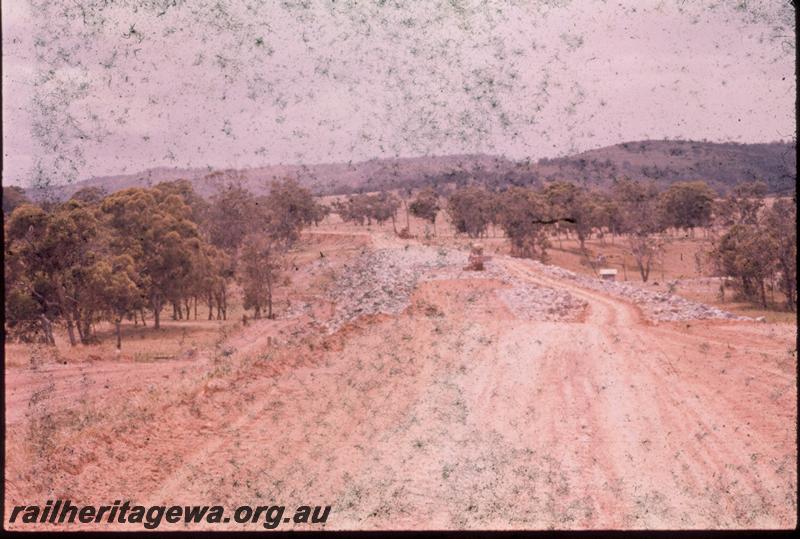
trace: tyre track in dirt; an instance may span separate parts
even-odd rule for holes
[[[665,431],[670,435],[663,441],[661,458],[637,461],[626,456],[645,478],[650,470],[646,464],[669,467],[670,454],[688,453],[689,458],[682,460],[679,473],[671,469],[672,481],[695,485],[711,478],[723,478],[740,487],[728,499],[730,514],[717,515],[709,508],[704,515],[711,526],[753,526],[771,522],[765,513],[776,513],[783,522],[793,523],[794,505],[786,502],[796,490],[796,478],[792,472],[780,473],[771,469],[755,469],[751,455],[772,453],[773,461],[780,462],[785,455],[775,455],[775,449],[791,454],[796,434],[790,426],[794,412],[794,390],[786,391],[786,398],[771,404],[776,414],[772,417],[762,409],[754,408],[733,410],[728,404],[741,399],[741,393],[722,392],[728,387],[715,388],[708,380],[689,380],[679,363],[687,357],[673,356],[666,350],[684,342],[682,333],[659,324],[656,332],[638,316],[635,308],[620,301],[564,283],[571,293],[587,301],[591,310],[586,322],[600,331],[607,346],[615,351],[614,357],[625,359],[625,363],[617,370],[627,385],[647,388],[651,393],[649,398],[639,395],[635,402],[643,422],[640,432],[661,435]],[[690,521],[691,498],[700,498],[710,491],[707,483],[703,489],[690,489],[664,497],[672,502],[675,511],[661,515]],[[554,287],[557,283],[526,268],[523,262],[509,261],[510,268],[538,283]],[[765,374],[791,385],[793,381],[791,373],[770,371]],[[620,394],[610,404],[621,408],[630,399]],[[619,423],[612,433],[624,432],[629,426]],[[674,502],[682,496],[689,498],[683,504]],[[668,518],[654,520],[667,527]],[[669,485],[653,480],[650,485]],[[755,372],[758,367],[750,365],[749,372]],[[741,358],[754,359],[745,352]],[[685,432],[690,424],[695,432]],[[641,520],[634,513],[634,522]],[[757,440],[767,442],[756,446]],[[680,505],[685,505],[682,516]]]
[[[525,322],[494,319],[419,321],[405,314],[355,335],[342,352],[330,357],[325,367],[295,372],[274,383],[274,393],[254,404],[232,428],[239,436],[204,448],[194,470],[233,461],[220,475],[264,478],[274,496],[333,499],[337,517],[331,528],[580,528],[770,527],[793,525],[790,498],[796,484],[790,462],[782,474],[769,467],[792,452],[793,435],[776,431],[777,423],[749,427],[741,411],[728,409],[729,394],[720,395],[706,379],[685,380],[684,360],[697,361],[697,353],[673,354],[674,345],[684,346],[681,333],[662,324],[654,334],[633,305],[539,275],[518,261],[497,259],[522,278],[544,286],[563,287],[590,304],[583,323]],[[242,504],[241,488],[218,486],[179,469],[152,500],[161,501],[189,492],[199,499],[210,494]],[[385,359],[373,361],[362,352],[402,348],[403,334],[416,336],[391,378],[373,378],[394,363]],[[275,400],[300,399],[302,406],[284,404],[279,432],[272,431],[256,420]],[[263,456],[261,462],[247,458],[256,451]],[[333,380],[351,377],[344,387]],[[761,460],[754,463],[749,455],[759,453]],[[335,468],[320,467],[325,460]]]

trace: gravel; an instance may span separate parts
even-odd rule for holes
[[[571,271],[555,266],[544,264],[537,261],[531,261],[533,267],[545,274],[553,277],[572,281],[583,287],[607,293],[614,296],[629,300],[641,307],[646,317],[652,320],[665,321],[681,321],[703,319],[714,319],[752,321],[749,317],[738,316],[715,307],[691,301],[674,294],[646,290],[642,286],[627,282],[608,281],[577,274]]]
[[[398,315],[407,307],[411,295],[418,283],[432,280],[481,279],[496,279],[507,286],[497,291],[498,298],[517,316],[526,320],[549,321],[574,321],[586,307],[586,302],[575,297],[565,290],[546,287],[523,281],[508,273],[503,265],[489,260],[484,271],[464,271],[469,253],[462,250],[416,245],[392,248],[366,249],[343,267],[327,292],[326,299],[335,304],[334,316],[321,324],[328,333],[333,333],[350,321],[362,316],[378,314]],[[545,275],[573,282],[579,286],[599,291],[631,301],[641,307],[646,318],[659,321],[678,321],[704,319],[751,320],[714,307],[694,302],[673,294],[652,291],[628,282],[607,281],[574,273],[565,269],[531,260],[532,267]],[[310,308],[310,304],[296,305],[288,315],[292,316]]]
[[[352,263],[346,264],[329,292],[329,297],[336,305],[335,316],[325,324],[331,333],[349,321],[360,316],[380,313],[394,315],[398,314],[407,306],[409,298],[417,283],[423,275],[437,269],[448,268],[464,262],[464,255],[458,251],[409,245],[404,248],[389,248],[363,251]]]

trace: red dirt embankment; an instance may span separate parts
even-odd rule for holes
[[[408,306],[398,313],[355,318],[328,336],[306,313],[293,320],[256,322],[191,361],[153,364],[54,366],[46,374],[7,368],[6,506],[68,496],[75,502],[101,504],[124,498],[139,503],[250,505],[333,505],[326,529],[687,528],[795,527],[796,487],[796,398],[794,326],[736,321],[647,322],[632,303],[539,272],[528,262],[497,257],[492,262],[514,281],[465,272],[410,284]],[[536,319],[502,297],[514,284],[555,290],[575,300],[563,303],[584,309],[573,321]],[[262,529],[232,523],[205,529]]]

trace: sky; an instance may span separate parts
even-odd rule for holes
[[[632,140],[669,138],[745,142],[787,141],[795,139],[794,13],[788,1],[622,0],[414,0],[278,0],[2,0],[3,62],[3,183],[30,186],[67,183],[95,176],[136,172],[155,167],[240,168],[273,164],[346,162],[388,157],[481,153],[534,161]]]

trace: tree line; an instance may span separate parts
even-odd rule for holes
[[[303,227],[319,224],[330,212],[360,225],[392,221],[395,233],[409,235],[409,214],[435,225],[439,213],[446,211],[456,234],[478,239],[501,229],[514,255],[546,260],[553,241],[574,237],[584,258],[590,260],[585,240],[624,241],[644,282],[649,278],[655,259],[676,232],[693,237],[698,228],[711,239],[708,256],[717,275],[727,277],[740,296],[766,306],[768,284],[780,289],[790,310],[796,309],[796,200],[783,198],[766,205],[766,185],[761,182],[741,183],[721,197],[701,181],[676,183],[661,191],[651,182],[622,178],[607,191],[593,190],[571,182],[556,181],[539,188],[513,186],[499,191],[468,184],[445,190],[423,189],[416,192],[355,194],[325,206],[292,179],[273,183],[267,196],[256,196],[229,177],[209,200],[201,198],[186,179],[162,183],[150,188],[131,188],[109,194],[96,187],[83,188],[64,203],[33,204],[18,188],[4,188],[5,244],[6,332],[23,341],[54,344],[53,325],[64,327],[71,344],[94,342],[97,323],[108,320],[116,329],[117,345],[121,347],[121,324],[125,320],[159,329],[165,310],[175,320],[198,319],[200,309],[208,319],[227,319],[230,289],[234,282],[241,287],[244,309],[252,309],[254,317],[274,317],[273,292]],[[397,217],[404,209],[407,225],[398,232]]]
[[[227,319],[230,284],[236,282],[242,287],[245,309],[253,309],[255,317],[273,317],[272,295],[277,279],[283,269],[289,249],[295,244],[303,227],[320,221],[326,210],[314,200],[310,192],[291,180],[273,183],[267,196],[257,197],[235,182],[229,182],[208,201],[196,194],[188,180],[159,183],[153,188],[131,188],[109,194],[96,187],[83,188],[65,203],[33,204],[17,191],[13,207],[7,207],[4,191],[5,239],[6,331],[22,341],[54,344],[53,328],[56,323],[65,327],[71,345],[96,341],[95,328],[100,321],[110,321],[116,328],[117,347],[121,347],[121,323],[126,319],[145,326],[151,316],[153,329],[159,329],[164,311],[169,309],[174,320],[198,319],[199,304],[207,309],[207,319]]]
[[[787,308],[794,310],[797,302],[796,279],[796,200],[780,198],[770,207],[766,206],[767,185],[763,182],[743,182],[732,188],[725,196],[721,196],[702,181],[677,182],[660,191],[654,182],[620,178],[607,190],[590,189],[572,182],[556,181],[539,188],[513,186],[498,191],[475,185],[466,185],[437,190],[426,187],[402,202],[388,193],[354,195],[334,204],[333,210],[345,220],[363,225],[395,218],[396,211],[404,204],[407,212],[435,226],[437,216],[444,209],[456,234],[477,238],[485,237],[493,230],[500,229],[509,242],[512,255],[546,260],[554,239],[561,242],[562,237],[576,237],[581,254],[590,259],[584,241],[593,236],[603,241],[623,238],[643,281],[648,282],[655,262],[667,242],[677,233],[693,237],[698,229],[712,241],[708,256],[718,275],[732,278],[735,289],[745,298],[767,305],[766,283],[775,283],[784,294]]]

